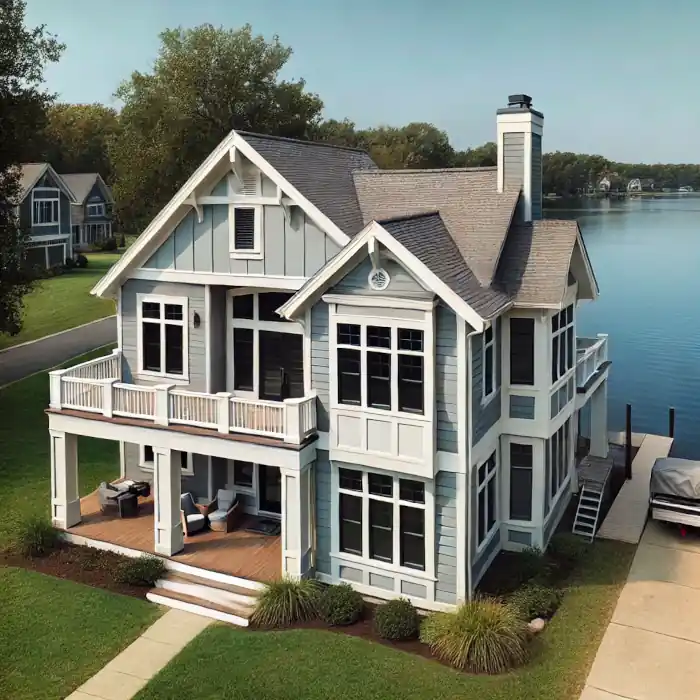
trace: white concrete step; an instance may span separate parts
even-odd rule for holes
[[[224,622],[238,626],[246,627],[250,624],[248,620],[252,611],[252,607],[215,603],[196,597],[161,588],[155,588],[147,593],[147,599],[152,602]]]
[[[246,588],[242,586],[219,582],[193,575],[173,572],[169,572],[166,576],[156,582],[156,588],[200,599],[215,604],[238,606],[247,609],[255,606],[259,592],[256,588]]]

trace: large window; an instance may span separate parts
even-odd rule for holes
[[[510,520],[532,521],[532,493],[533,471],[533,446],[528,444],[522,444],[510,442]]]
[[[243,206],[231,205],[229,209],[229,239],[231,256],[241,258],[261,257],[262,253],[261,241],[262,237],[262,210],[260,206]]]
[[[141,445],[139,453],[139,466],[146,471],[152,471],[154,468],[154,451],[152,446],[148,445]],[[193,453],[180,452],[180,465],[182,475],[189,476],[194,475],[193,464]]]
[[[573,303],[551,318],[552,334],[552,383],[556,381],[573,368],[575,351],[574,320],[574,308]]]
[[[496,451],[477,469],[477,509],[476,513],[477,523],[477,540],[479,547],[489,539],[496,527],[497,521],[497,513],[498,491]]]
[[[363,406],[382,410],[424,414],[424,332],[418,329],[383,326],[357,323],[338,323],[336,327],[337,362],[337,400],[339,404]],[[362,379],[364,373],[364,385]]]
[[[534,385],[534,318],[519,318],[515,317],[510,319],[510,384],[515,385]]]
[[[37,226],[50,225],[59,223],[59,190],[44,190],[40,196],[39,192],[35,191],[33,200],[32,211],[32,225]]]
[[[546,443],[545,466],[545,513],[549,512],[550,506],[555,499],[567,480],[569,469],[569,458],[571,447],[571,418],[558,429]]]
[[[99,216],[105,216],[106,211],[105,204],[100,202],[101,203],[88,204],[86,208],[88,217]]]
[[[356,470],[339,468],[338,473],[339,497],[339,548],[341,552],[388,564],[424,571],[426,566],[425,536],[426,510],[425,486],[423,482]]]
[[[495,368],[496,364],[495,349],[495,341],[494,326],[492,325],[485,329],[482,335],[482,397],[485,401],[489,399],[494,395],[496,388],[496,381]]]
[[[139,346],[139,369],[141,373],[176,378],[186,378],[188,361],[187,340],[187,298],[138,295]]]

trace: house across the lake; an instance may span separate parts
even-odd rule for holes
[[[597,299],[598,286],[576,221],[542,219],[542,116],[527,95],[513,95],[496,116],[498,163],[497,167],[380,171],[365,151],[236,131],[228,134],[92,291],[118,303],[118,348],[109,355],[51,374],[50,426],[53,522],[73,540],[130,554],[153,551],[181,576],[166,583],[160,601],[193,610],[208,581],[252,591],[282,575],[347,583],[376,598],[407,597],[424,609],[446,609],[469,597],[499,551],[546,546],[578,486],[575,465],[580,411],[589,413],[591,455],[607,457],[607,335],[581,339],[576,333],[578,302]],[[77,435],[119,441],[123,482],[79,499]]]

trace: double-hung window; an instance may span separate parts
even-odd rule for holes
[[[138,340],[139,372],[144,374],[183,379],[187,378],[188,359],[187,330],[187,298],[144,295],[137,295],[138,311]]]
[[[551,320],[552,334],[552,383],[554,383],[574,367],[575,344],[574,327],[574,308],[573,304],[552,316]]]
[[[338,486],[339,548],[340,552],[391,565],[424,571],[426,567],[426,499],[425,484],[419,481],[352,469],[338,468]]]
[[[494,326],[490,325],[482,335],[482,399],[485,401],[489,400],[494,394],[496,389],[496,372],[495,339]]]
[[[362,406],[387,411],[400,412],[423,415],[425,408],[425,343],[423,330],[396,326],[385,326],[368,323],[350,323],[338,322],[335,328],[336,333],[337,371],[336,391],[338,404]]]
[[[549,512],[550,506],[556,498],[568,477],[571,445],[571,419],[569,419],[555,432],[547,442],[545,448],[545,513]]]
[[[32,226],[54,225],[59,223],[59,204],[60,190],[53,188],[35,188],[32,195]]]
[[[100,203],[87,204],[87,216],[90,217],[105,216],[105,204],[100,202]]]
[[[497,470],[496,451],[477,469],[477,541],[479,546],[485,543],[491,536],[497,524],[497,511],[498,491]]]

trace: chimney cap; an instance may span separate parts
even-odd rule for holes
[[[508,107],[515,107],[513,106],[530,108],[532,105],[532,99],[529,95],[522,93],[524,94],[514,94],[508,96]]]

